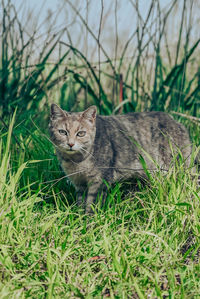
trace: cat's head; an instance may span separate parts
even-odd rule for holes
[[[83,155],[88,154],[93,144],[96,132],[96,116],[97,110],[96,106],[91,106],[86,110],[82,112],[72,113],[67,112],[63,110],[56,104],[51,104],[51,112],[49,128],[50,132],[51,139],[58,150],[62,151],[70,155],[77,153],[82,153]]]

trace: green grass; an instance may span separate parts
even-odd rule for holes
[[[62,29],[53,34],[55,22],[49,23],[48,32],[44,37],[38,56],[33,56],[34,49],[38,48],[38,33],[35,26],[29,37],[25,31],[23,23],[11,0],[1,1],[2,13],[0,44],[1,51],[0,58],[0,298],[157,298],[200,298],[200,268],[199,264],[200,246],[200,188],[197,182],[197,176],[193,176],[182,164],[173,166],[167,174],[156,173],[145,186],[138,183],[138,190],[134,193],[117,184],[109,190],[105,206],[101,209],[97,206],[93,215],[87,216],[74,205],[75,191],[61,170],[50,142],[45,136],[50,103],[55,102],[60,104],[62,108],[71,111],[79,111],[94,103],[101,114],[124,113],[135,111],[157,110],[181,112],[185,117],[172,115],[185,124],[189,131],[194,145],[200,146],[199,108],[200,94],[199,45],[200,41],[191,30],[192,23],[185,24],[185,15],[192,21],[197,5],[194,1],[181,1],[177,7],[174,0],[161,15],[159,1],[150,1],[148,14],[142,22],[137,6],[134,14],[138,25],[130,31],[120,57],[108,57],[103,45],[72,2],[66,1],[71,12],[76,14],[77,20],[96,41],[95,48],[99,53],[99,61],[93,64],[80,50],[71,44],[72,30],[67,33],[69,41],[66,41],[66,31]],[[176,45],[171,44],[171,31],[167,41],[168,24],[176,17],[176,7],[182,11],[182,15],[177,24]],[[123,76],[123,94],[120,98],[120,80]],[[100,59],[100,51],[106,58],[105,64]],[[27,22],[27,28],[33,25],[30,18]],[[53,64],[50,60],[52,55],[56,57]],[[190,115],[197,117],[191,120]]]
[[[111,298],[197,298],[200,294],[199,238],[200,216],[199,189],[196,178],[191,176],[189,170],[185,170],[182,165],[176,165],[165,175],[159,173],[152,177],[149,184],[145,186],[140,186],[137,192],[124,195],[122,188],[118,185],[112,188],[108,194],[106,207],[102,209],[97,208],[93,216],[85,216],[83,212],[77,209],[72,202],[74,194],[73,188],[67,184],[65,179],[59,180],[63,175],[59,168],[50,143],[36,130],[28,138],[20,140],[24,147],[19,148],[14,142],[11,132],[15,134],[18,127],[12,129],[14,122],[13,117],[7,135],[2,136],[1,151],[0,182],[0,298],[103,298],[107,296]]]

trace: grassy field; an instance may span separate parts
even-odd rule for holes
[[[117,298],[200,298],[200,188],[198,184],[198,175],[191,175],[190,169],[185,169],[183,163],[175,163],[166,174],[158,172],[149,176],[149,182],[145,185],[139,182],[136,193],[120,184],[110,187],[104,207],[100,209],[100,198],[93,215],[86,215],[75,206],[75,190],[61,170],[48,135],[48,123],[49,105],[53,102],[59,103],[64,110],[78,111],[92,104],[97,105],[99,113],[107,115],[135,111],[158,110],[167,111],[188,128],[194,148],[193,158],[197,154],[200,143],[200,111],[199,107],[200,97],[199,48],[200,41],[191,32],[194,9],[190,1],[178,1],[183,3],[175,48],[167,42],[167,31],[168,19],[173,14],[178,2],[174,1],[165,13],[161,12],[157,1],[152,1],[146,19],[142,20],[136,5],[137,27],[134,34],[128,39],[118,60],[107,56],[104,46],[70,1],[66,1],[88,33],[92,35],[97,44],[99,53],[106,57],[106,64],[99,61],[94,65],[82,51],[69,42],[63,42],[63,30],[51,35],[52,27],[41,44],[39,56],[32,58],[38,37],[35,30],[29,36],[22,25],[10,0],[1,2],[2,8],[0,70],[0,298]],[[136,46],[134,57],[127,63],[125,57],[132,41]],[[51,54],[56,56],[57,60],[52,63]],[[189,15],[189,26],[184,25],[187,20]]]
[[[36,129],[29,136],[18,145],[14,138],[19,126],[14,125],[14,116],[10,124],[9,131],[1,138],[0,191],[0,298],[104,298],[197,298],[200,294],[199,234],[200,222],[200,190],[197,183],[197,177],[191,176],[190,171],[185,169],[183,165],[174,165],[166,175],[159,173],[151,177],[149,185],[139,187],[137,192],[125,194],[119,183],[109,191],[104,209],[97,208],[92,216],[87,216],[73,205],[74,192],[73,187],[66,183],[66,179],[60,169],[53,153],[51,143]],[[192,125],[192,131],[199,135],[199,127]],[[25,144],[23,149],[20,144]]]

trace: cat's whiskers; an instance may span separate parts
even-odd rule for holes
[[[86,148],[81,147],[81,151],[82,150],[88,154],[96,161],[96,159],[93,154],[85,149]]]

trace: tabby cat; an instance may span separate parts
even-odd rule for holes
[[[98,115],[96,106],[92,106],[82,112],[73,113],[65,111],[55,104],[51,104],[51,115],[49,127],[51,139],[56,149],[57,156],[63,169],[76,188],[78,197],[78,204],[84,206],[86,212],[90,212],[99,191],[103,185],[103,179],[110,183],[122,180],[146,177],[146,173],[142,165],[145,161],[147,168],[151,171],[156,170],[158,167],[164,171],[168,170],[174,155],[171,153],[181,151],[183,158],[184,156],[186,166],[190,166],[191,144],[188,133],[184,126],[176,121],[170,116],[163,112],[152,112],[130,113],[123,115],[102,116]],[[83,199],[83,194],[86,194],[86,200]]]

